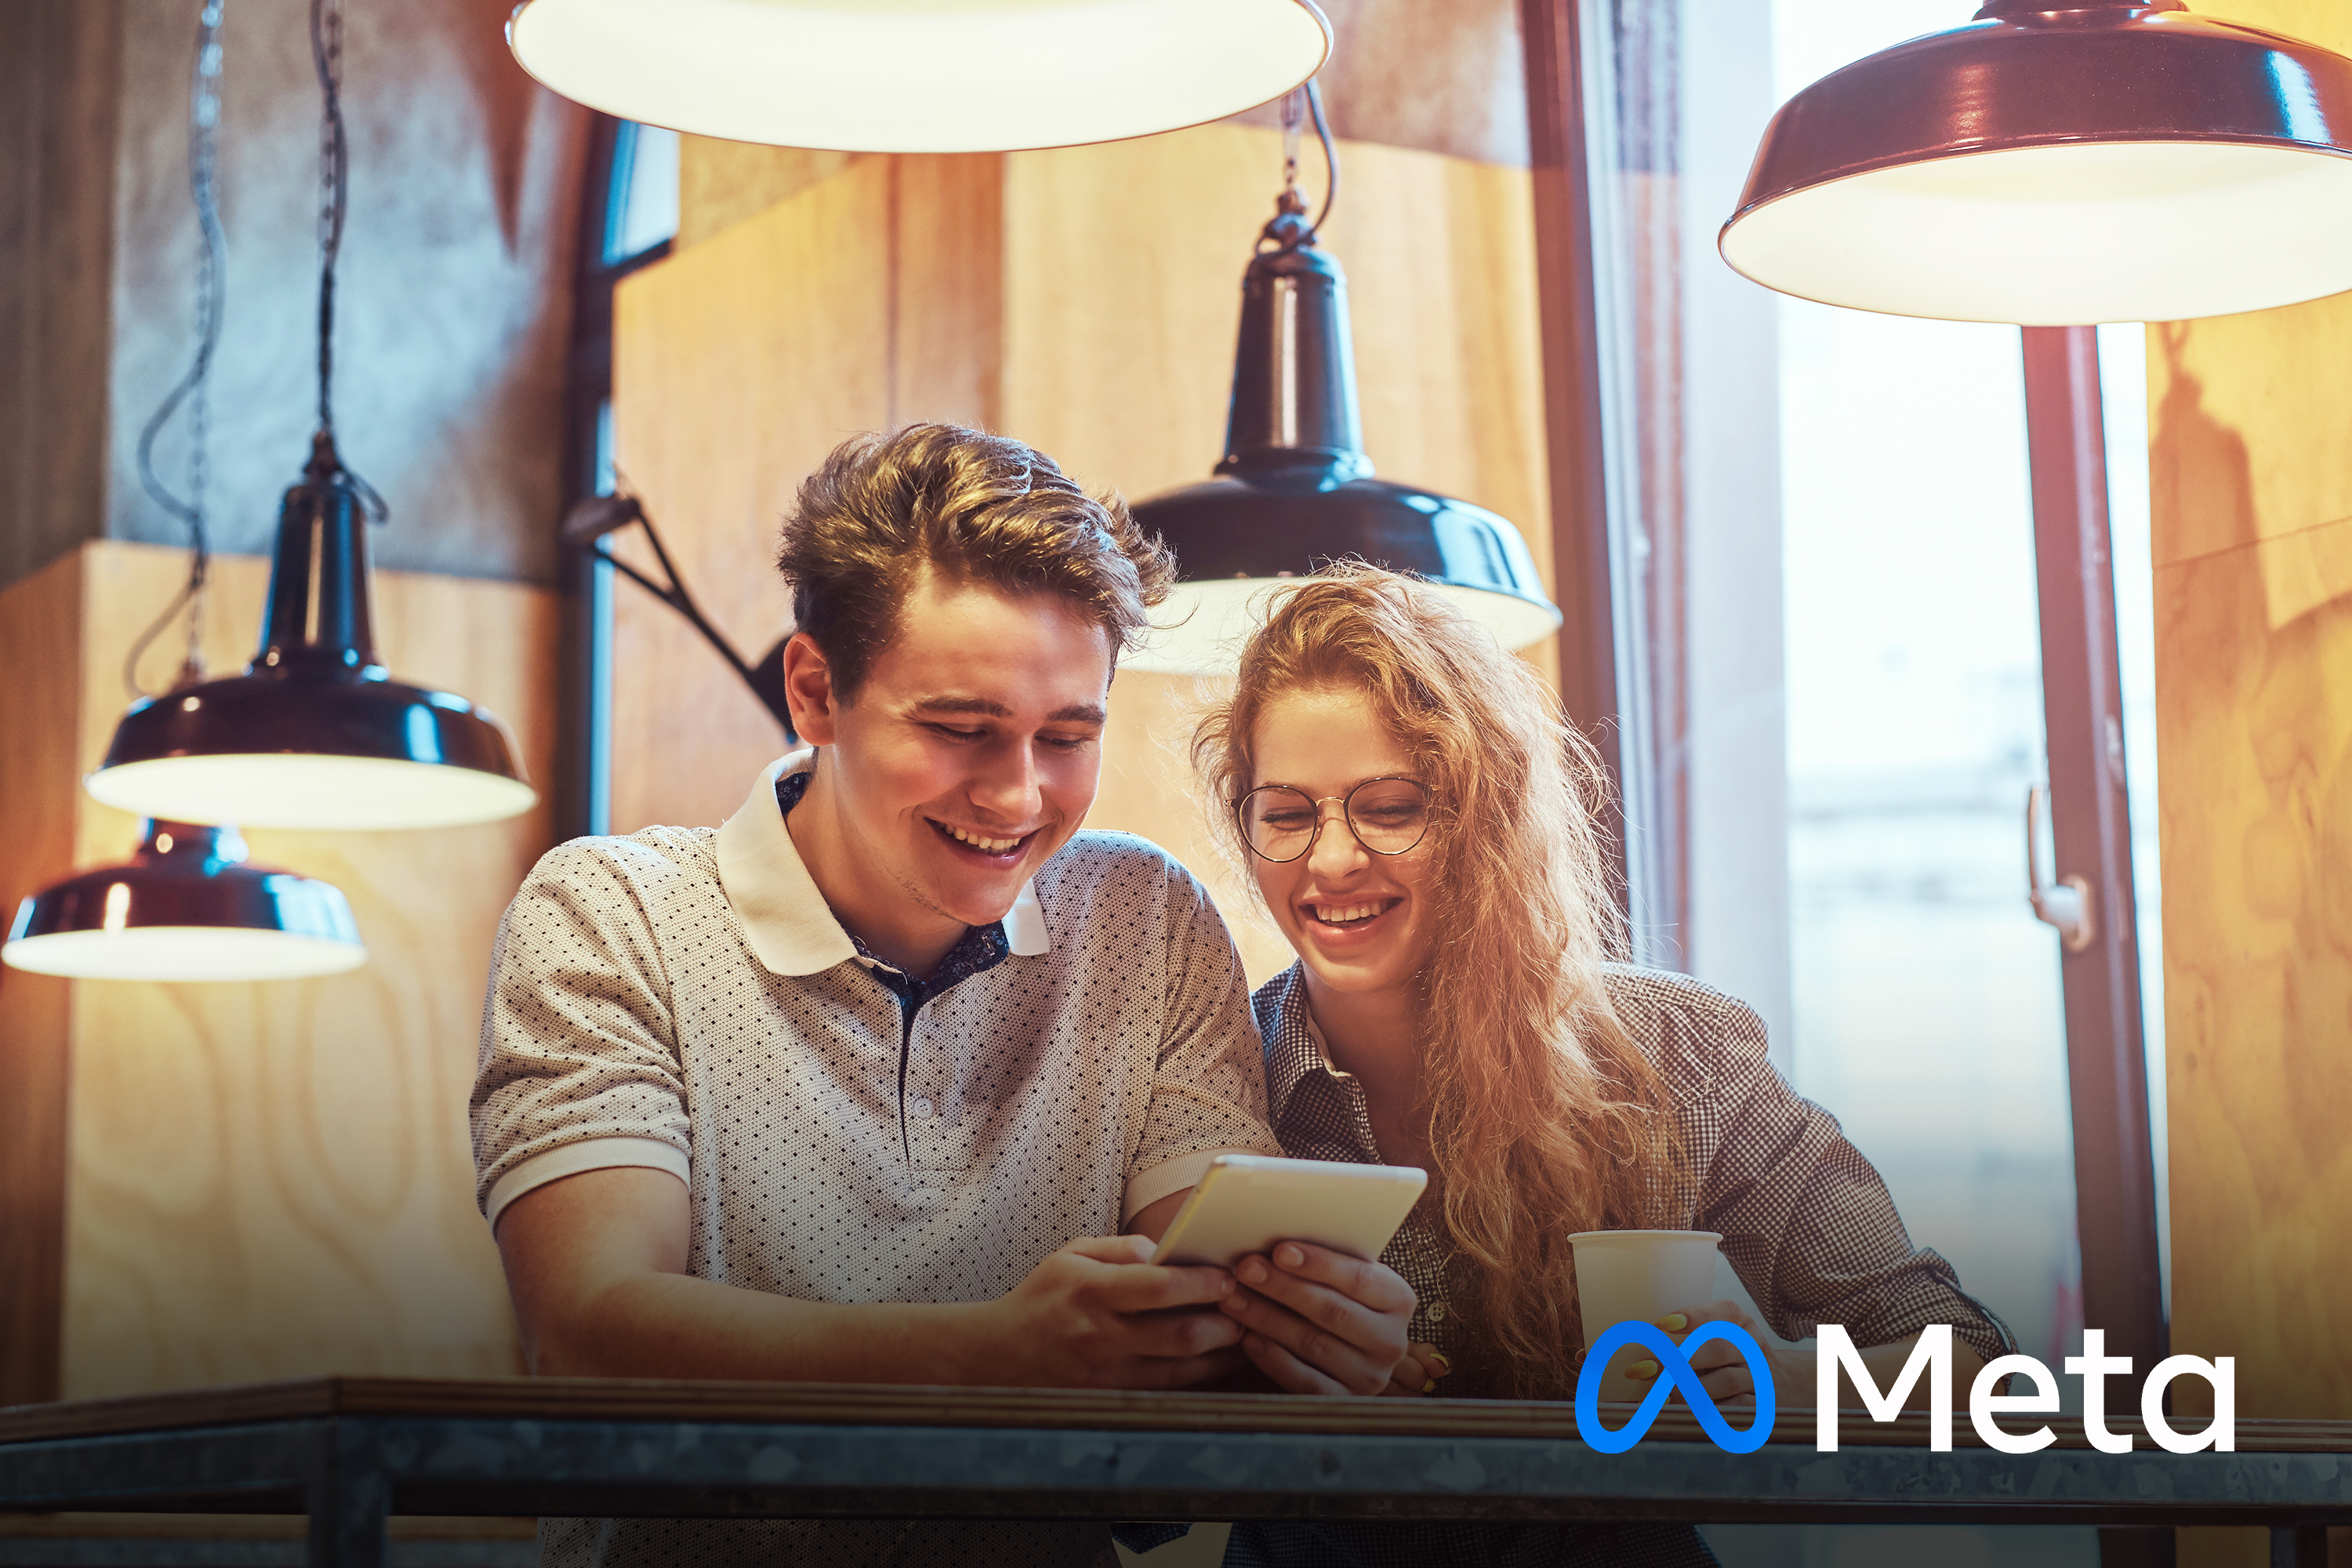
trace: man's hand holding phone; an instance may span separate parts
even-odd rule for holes
[[[1217,1309],[1238,1292],[1230,1271],[1211,1265],[1163,1266],[1150,1264],[1155,1243],[1142,1235],[1076,1239],[1047,1258],[1014,1290],[979,1310],[990,1318],[985,1339],[998,1347],[1005,1359],[973,1380],[1010,1386],[1078,1386],[1133,1389],[1174,1389],[1195,1385],[1237,1370],[1243,1363],[1244,1325]]]

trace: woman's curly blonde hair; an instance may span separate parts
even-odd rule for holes
[[[1438,1203],[1501,1362],[1490,1373],[1498,1387],[1526,1397],[1570,1397],[1582,1339],[1570,1236],[1581,1230],[1670,1226],[1680,1158],[1660,1074],[1610,1007],[1601,965],[1623,953],[1624,935],[1595,817],[1607,795],[1599,758],[1534,671],[1430,584],[1360,563],[1345,563],[1277,591],[1268,620],[1245,647],[1233,696],[1206,713],[1194,732],[1193,755],[1230,853],[1245,863],[1230,805],[1255,783],[1254,743],[1266,706],[1300,689],[1361,691],[1433,795],[1433,952],[1421,980],[1426,1023],[1421,1081]]]

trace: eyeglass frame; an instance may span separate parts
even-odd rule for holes
[[[1413,784],[1421,794],[1425,806],[1434,807],[1434,792],[1424,782],[1408,775],[1381,775],[1360,780],[1341,796],[1313,797],[1296,786],[1275,784],[1257,785],[1244,793],[1233,805],[1237,833],[1246,851],[1273,865],[1291,865],[1311,853],[1328,819],[1319,808],[1327,802],[1341,805],[1340,822],[1365,853],[1392,858],[1411,853],[1425,842],[1434,816],[1425,817],[1421,833],[1411,845],[1396,850],[1381,850],[1367,843],[1353,821],[1349,804],[1356,793],[1374,784],[1401,782]],[[1316,821],[1299,852],[1289,857],[1277,858],[1259,848],[1251,838],[1244,815],[1247,801],[1256,794],[1280,789],[1309,800],[1316,812]]]

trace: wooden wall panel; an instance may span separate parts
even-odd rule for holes
[[[896,159],[862,159],[777,205],[623,281],[615,302],[615,448],[619,468],[644,501],[705,610],[751,659],[790,626],[790,597],[772,567],[776,525],[801,479],[843,437],[890,423],[891,230]],[[625,581],[615,585],[613,829],[625,833],[653,823],[715,826],[740,804],[755,773],[783,746],[776,723],[698,635],[670,610]],[[645,562],[650,554],[622,540],[622,552]]]
[[[2352,343],[2352,295],[2281,310],[2148,328],[2173,1297],[2175,1351],[2237,1357],[2238,1411],[2247,1416],[2352,1417],[2352,1331],[2340,1320],[2352,1279],[2344,1220],[2352,1206],[2352,473],[2341,434],[2352,421],[2352,390],[2340,370]],[[2352,15],[2326,0],[2239,0],[2232,19],[2352,48]],[[2184,1565],[2265,1562],[2259,1531],[2184,1531]]]
[[[673,245],[680,251],[711,237],[737,223],[753,218],[812,185],[837,174],[866,154],[848,152],[778,147],[683,134],[679,140],[679,225]]]
[[[71,986],[61,979],[0,968],[0,1405],[57,1397],[65,1247],[67,1054]],[[0,795],[6,799],[9,830],[0,837],[0,921],[12,921],[20,900],[72,870],[75,800],[79,766],[76,697],[81,676],[82,557],[71,552],[42,571],[0,590],[0,666],[10,672],[11,691],[5,722],[0,722]]]
[[[478,1047],[482,988],[499,915],[549,836],[545,806],[506,823],[402,835],[248,832],[254,860],[328,878],[350,897],[372,960],[353,974],[268,985],[78,983],[73,986],[63,1391],[72,1397],[339,1371],[495,1374],[520,1370],[512,1324],[493,1243],[474,1205],[466,1108]],[[396,675],[461,692],[498,711],[517,731],[530,774],[543,783],[551,768],[557,606],[546,592],[508,584],[389,573],[377,576],[378,640]],[[124,702],[116,675],[131,639],[172,592],[185,558],[178,552],[133,544],[87,546],[78,766],[95,762]],[[242,665],[259,623],[267,563],[249,557],[216,559],[206,646],[215,671]],[[77,793],[79,863],[117,858],[135,842],[135,821]]]

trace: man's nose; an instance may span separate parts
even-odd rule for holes
[[[1042,803],[1042,782],[1032,746],[1023,742],[991,748],[967,794],[976,807],[1004,821],[1026,823],[1036,814]]]

